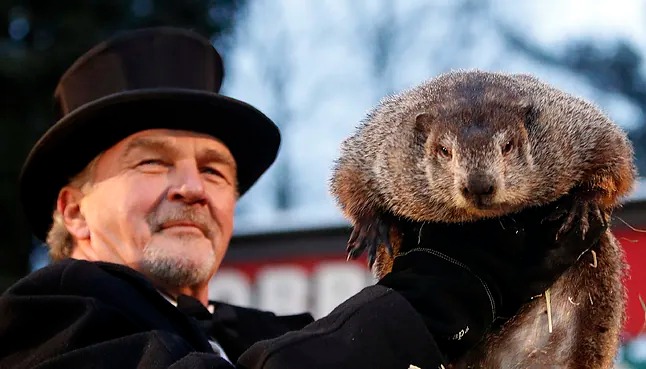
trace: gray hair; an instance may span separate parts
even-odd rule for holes
[[[49,256],[51,260],[56,261],[68,258],[71,254],[75,246],[75,240],[65,225],[62,213],[55,208],[52,217],[53,222],[46,238],[46,242],[49,247]],[[96,164],[100,155],[95,158],[78,174],[71,179],[68,183],[69,186],[79,189],[85,194],[92,187],[92,181]]]

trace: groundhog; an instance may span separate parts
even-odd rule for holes
[[[354,134],[343,142],[340,158],[335,162],[330,187],[341,209],[354,226],[347,248],[350,257],[355,258],[367,249],[370,264],[377,279],[390,272],[393,255],[400,251],[402,233],[395,218],[416,222],[467,223],[502,217],[553,202],[566,195],[576,197],[575,206],[569,210],[560,231],[579,226],[584,235],[591,216],[599,216],[606,220],[633,186],[635,175],[632,147],[625,133],[594,105],[557,89],[530,75],[495,73],[472,70],[444,73],[416,87],[385,99],[370,112]],[[617,351],[624,317],[626,295],[622,281],[625,271],[623,252],[610,231],[606,231],[595,247],[585,254],[549,288],[549,315],[546,299],[538,298],[529,302],[513,317],[460,360],[451,364],[455,368],[610,368]],[[499,231],[492,228],[480,234],[482,238]]]

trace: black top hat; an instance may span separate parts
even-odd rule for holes
[[[54,94],[60,119],[42,136],[29,153],[20,175],[20,196],[27,219],[37,237],[44,241],[52,222],[52,216],[59,190],[95,157],[124,138],[138,131],[155,128],[181,129],[205,133],[218,138],[229,148],[236,161],[239,191],[242,196],[275,160],[280,142],[280,134],[273,122],[261,112],[246,103],[218,94],[224,76],[221,57],[208,40],[193,32],[181,29],[162,27],[125,32],[96,46],[76,61],[61,78]]]

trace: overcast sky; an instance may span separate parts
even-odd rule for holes
[[[461,68],[477,68],[499,71],[531,73],[569,92],[594,101],[622,126],[630,129],[641,119],[635,106],[619,97],[599,91],[568,71],[540,64],[509,46],[500,32],[500,25],[511,28],[522,37],[557,53],[572,39],[593,38],[602,47],[622,37],[642,50],[646,49],[645,4],[638,1],[543,0],[538,2],[496,1],[445,1],[337,0],[306,2],[295,0],[250,0],[248,11],[241,15],[231,41],[232,49],[226,54],[227,72],[223,92],[251,103],[271,117],[281,128],[283,139],[278,161],[241,201],[236,227],[238,233],[345,224],[328,190],[330,171],[342,140],[349,135],[371,107],[386,95],[410,87],[447,70]],[[292,175],[289,184],[293,194],[293,206],[287,211],[277,212],[274,197],[280,165],[287,165]]]

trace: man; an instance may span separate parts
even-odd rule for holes
[[[155,28],[124,33],[95,47],[74,63],[61,79],[55,93],[61,117],[34,146],[25,163],[20,181],[22,204],[36,236],[48,242],[54,263],[22,279],[0,297],[0,367],[5,368],[303,368],[437,368],[467,351],[489,331],[502,310],[507,317],[561,274],[603,232],[605,225],[594,223],[585,242],[575,230],[548,247],[562,250],[564,265],[545,265],[532,272],[511,255],[496,255],[483,245],[434,245],[440,253],[415,252],[396,258],[393,273],[344,302],[328,316],[314,322],[309,314],[284,316],[208,301],[207,286],[223,259],[232,234],[235,203],[273,163],[281,140],[277,128],[266,116],[248,104],[218,94],[223,74],[222,59],[207,40],[192,32],[171,28]],[[546,221],[540,232],[554,239],[561,222]],[[512,242],[529,247],[536,234]],[[541,209],[547,216],[563,204]]]

